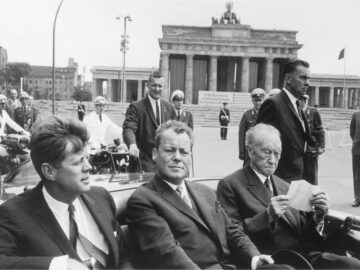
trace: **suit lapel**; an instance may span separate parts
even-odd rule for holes
[[[150,115],[150,117],[155,126],[157,126],[157,121],[156,123],[155,115],[152,108],[151,103],[148,96],[147,95],[144,99],[145,108],[146,108],[148,115]]]
[[[47,204],[43,196],[42,191],[43,186],[41,182],[33,190],[28,192],[33,192],[33,204],[31,205],[29,210],[34,213],[34,218],[38,224],[48,235],[64,254],[68,254],[72,258],[74,258],[80,261],[80,259],[77,254],[75,249],[72,246],[69,240],[66,236]]]
[[[84,202],[88,208],[99,228],[102,232],[107,240],[108,243],[111,251],[115,258],[115,265],[117,265],[119,252],[118,253],[118,248],[114,235],[114,233],[112,225],[108,220],[104,219],[100,205],[96,202],[89,196],[86,194],[81,195],[81,196]]]
[[[154,179],[154,184],[157,189],[163,197],[166,200],[172,205],[179,210],[200,224],[208,230],[207,226],[204,223],[199,216],[197,216],[195,212],[178,196],[174,190],[161,179],[156,175]],[[193,192],[189,191],[191,196],[192,194],[193,196]]]
[[[266,207],[270,204],[271,197],[270,196],[264,185],[255,173],[250,166],[246,166],[244,170],[244,172],[246,175],[248,180],[247,187],[250,193],[255,197]]]
[[[304,132],[303,126],[300,118],[299,117],[298,113],[296,112],[294,107],[291,102],[288,96],[285,92],[286,91],[282,91],[281,94],[284,101],[287,105],[289,109],[293,115],[297,120],[297,123],[303,132]],[[303,114],[302,113],[303,119],[306,119]]]
[[[170,112],[168,112],[168,109],[166,105],[165,107],[165,102],[163,100],[159,99],[160,103],[161,120],[161,123],[163,123],[169,120],[168,116]]]

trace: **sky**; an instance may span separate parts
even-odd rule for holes
[[[124,30],[124,19],[117,20],[116,17],[130,15],[133,21],[127,23],[127,32],[130,41],[129,45],[130,49],[126,55],[126,67],[158,67],[160,52],[158,41],[162,36],[162,25],[178,25],[211,26],[211,17],[219,18],[224,11],[227,0],[64,0],[59,12],[56,27],[56,66],[67,66],[68,58],[73,58],[79,65],[79,73],[83,73],[85,66],[86,80],[91,80],[90,68],[94,66],[122,66],[122,54],[120,50],[120,40]],[[233,10],[243,24],[249,25],[254,29],[298,30],[297,41],[304,46],[298,52],[299,58],[309,61],[312,73],[329,74],[343,74],[360,75],[360,35],[356,26],[360,26],[360,0],[233,0]],[[6,48],[8,55],[8,62],[26,62],[32,65],[52,65],[52,43],[53,23],[60,0],[0,0],[0,46]],[[338,60],[339,51],[345,47],[345,60]]]

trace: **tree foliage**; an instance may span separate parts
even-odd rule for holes
[[[8,63],[4,69],[0,71],[0,76],[1,80],[7,81],[5,82],[12,87],[16,87],[20,85],[20,78],[22,77],[26,77],[30,74],[31,67],[28,63],[20,62],[15,62],[11,63]]]
[[[72,96],[72,98],[76,100],[77,101],[92,101],[92,94],[91,92],[87,90],[83,90],[83,89],[79,87],[75,87],[74,92]]]

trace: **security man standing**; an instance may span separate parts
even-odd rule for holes
[[[317,185],[318,183],[318,156],[325,152],[325,131],[323,127],[321,117],[319,112],[316,108],[308,106],[309,96],[305,94],[298,98],[300,107],[304,113],[309,126],[311,136],[317,144],[313,147],[307,144],[306,150],[304,156],[304,169],[303,178],[312,184]]]
[[[239,129],[238,137],[239,139],[239,159],[244,161],[243,162],[243,168],[247,165],[249,161],[249,157],[245,146],[245,135],[248,129],[249,129],[255,125],[258,113],[259,110],[265,98],[265,92],[264,90],[260,88],[256,88],[251,92],[251,96],[253,105],[253,108],[248,110],[244,113],[240,122]]]

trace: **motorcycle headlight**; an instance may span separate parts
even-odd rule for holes
[[[30,141],[29,138],[24,136],[25,137],[22,137],[20,138],[18,143],[21,148],[24,149],[28,147]]]

